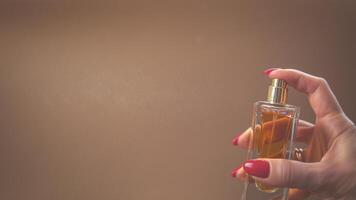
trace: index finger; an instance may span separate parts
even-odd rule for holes
[[[308,74],[297,70],[291,69],[277,69],[270,72],[268,76],[273,79],[275,78],[285,80],[287,84],[299,91],[304,93],[308,95],[308,99],[311,106],[317,118],[322,118],[330,114],[335,114],[343,112],[336,98],[325,79]]]

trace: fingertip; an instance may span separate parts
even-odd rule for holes
[[[268,76],[274,71],[278,70],[279,69],[281,68],[269,68],[265,70],[264,69],[263,73]]]
[[[267,160],[257,159],[255,160],[250,160],[246,161],[243,165],[244,171],[253,176],[261,178],[265,178],[269,177],[270,171],[270,164]]]
[[[244,133],[239,134],[232,140],[232,144],[239,147],[244,148],[248,148],[249,144],[252,131],[252,130],[253,129],[249,128],[247,129],[243,132]]]
[[[245,172],[243,168],[243,164],[240,165],[240,166],[232,170],[231,175],[233,178],[237,178],[240,181],[247,181],[249,177],[248,176],[246,172]]]
[[[242,133],[239,133],[233,138],[232,143],[235,147],[236,146],[238,145],[239,138]]]
[[[246,181],[248,177],[242,166],[237,170],[236,176],[239,180],[244,181]]]
[[[231,172],[231,176],[234,178],[236,178],[238,171],[241,167],[241,166],[234,168]]]

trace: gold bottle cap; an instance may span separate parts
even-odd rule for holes
[[[287,87],[287,83],[283,80],[279,79],[273,79],[271,84],[269,87],[268,92],[267,101],[271,103],[284,104],[286,104],[288,91]]]

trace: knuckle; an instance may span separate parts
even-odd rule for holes
[[[278,165],[279,163],[280,169],[280,176],[278,177],[277,184],[283,186],[293,186],[293,179],[294,181],[292,165],[286,160],[284,160],[280,159]]]
[[[296,184],[292,182],[294,181],[292,180],[295,180],[294,176],[294,172],[293,167],[288,161],[285,161],[284,167],[285,173],[283,177],[281,177],[285,179],[284,181],[284,185],[293,186],[293,184]]]
[[[325,78],[319,77],[318,76],[318,81],[320,85],[322,85],[327,86],[328,84],[327,80]]]

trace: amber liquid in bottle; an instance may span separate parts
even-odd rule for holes
[[[251,124],[252,132],[246,159],[291,159],[295,144],[294,141],[300,110],[298,106],[287,104],[288,89],[286,81],[279,79],[273,79],[268,89],[266,101],[258,101],[254,103],[253,108],[252,122]],[[241,196],[241,200],[246,200],[249,195],[255,196],[257,192],[259,199],[272,199],[278,196],[279,197],[284,200],[288,200],[288,192],[289,188],[284,187],[280,188],[275,186],[267,185],[260,182],[251,175],[246,183],[243,192]],[[248,186],[253,182],[253,187]]]
[[[293,121],[291,116],[272,111],[262,111],[261,116],[262,123],[255,126],[254,131],[254,147],[257,152],[259,158],[280,158],[284,159],[286,156],[286,151],[288,147],[288,142],[290,135]],[[279,188],[264,185],[256,181],[256,185],[259,190],[270,193],[275,192]]]

